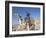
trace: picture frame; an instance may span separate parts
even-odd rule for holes
[[[44,3],[37,3],[37,2],[19,2],[19,1],[5,1],[5,37],[18,37],[18,36],[34,36],[34,35],[44,35],[45,34],[45,4]],[[16,22],[15,22],[16,24],[18,23],[15,19],[16,19],[13,14],[17,15],[16,12],[19,14],[22,15],[23,18],[25,18],[24,15],[26,13],[27,14],[28,12],[33,12],[31,13],[32,14],[32,17],[34,15],[34,17],[33,17],[34,19],[38,17],[40,17],[38,19],[40,19],[41,22],[37,22],[41,24],[40,26],[41,31],[40,30],[39,31],[36,31],[37,29],[33,31],[30,31],[30,27],[28,33],[27,31],[20,31],[20,30],[18,31],[18,28],[20,28],[18,27],[17,29],[13,30],[14,27],[16,28],[14,25],[11,24],[14,24],[14,21],[16,21]],[[29,17],[29,14],[27,15]],[[22,22],[19,22],[19,24]],[[24,22],[24,23],[27,23],[27,22]],[[32,10],[34,10],[34,12]],[[21,14],[20,12],[22,12]],[[36,13],[36,16],[35,16]],[[16,10],[14,11],[14,10]],[[29,10],[31,10],[29,11]],[[42,15],[40,16],[40,15]],[[26,11],[26,12],[25,11]],[[15,12],[15,13],[14,12]],[[27,12],[27,13],[26,12]],[[38,13],[39,12],[39,13]],[[38,14],[37,13],[38,13]],[[37,15],[38,15],[38,16]],[[27,18],[26,18],[27,19]],[[18,25],[19,26],[19,25]],[[34,26],[33,26],[34,27]],[[28,27],[27,27],[28,28]],[[37,27],[38,28],[38,27]],[[24,30],[25,30],[25,29]],[[17,30],[17,31],[16,30]]]

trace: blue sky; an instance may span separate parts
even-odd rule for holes
[[[25,18],[27,13],[30,13],[33,19],[36,19],[36,15],[38,19],[40,16],[40,8],[36,8],[28,7],[12,7],[12,23],[13,25],[18,23],[15,15],[16,13],[20,14],[23,18]]]

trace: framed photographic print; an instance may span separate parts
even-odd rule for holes
[[[44,35],[45,34],[44,29],[45,31],[44,27],[45,29],[44,25],[45,27],[45,10],[44,3],[40,3],[30,2],[25,2],[11,1],[5,1],[5,37],[9,37],[22,36],[26,36],[39,35]]]

